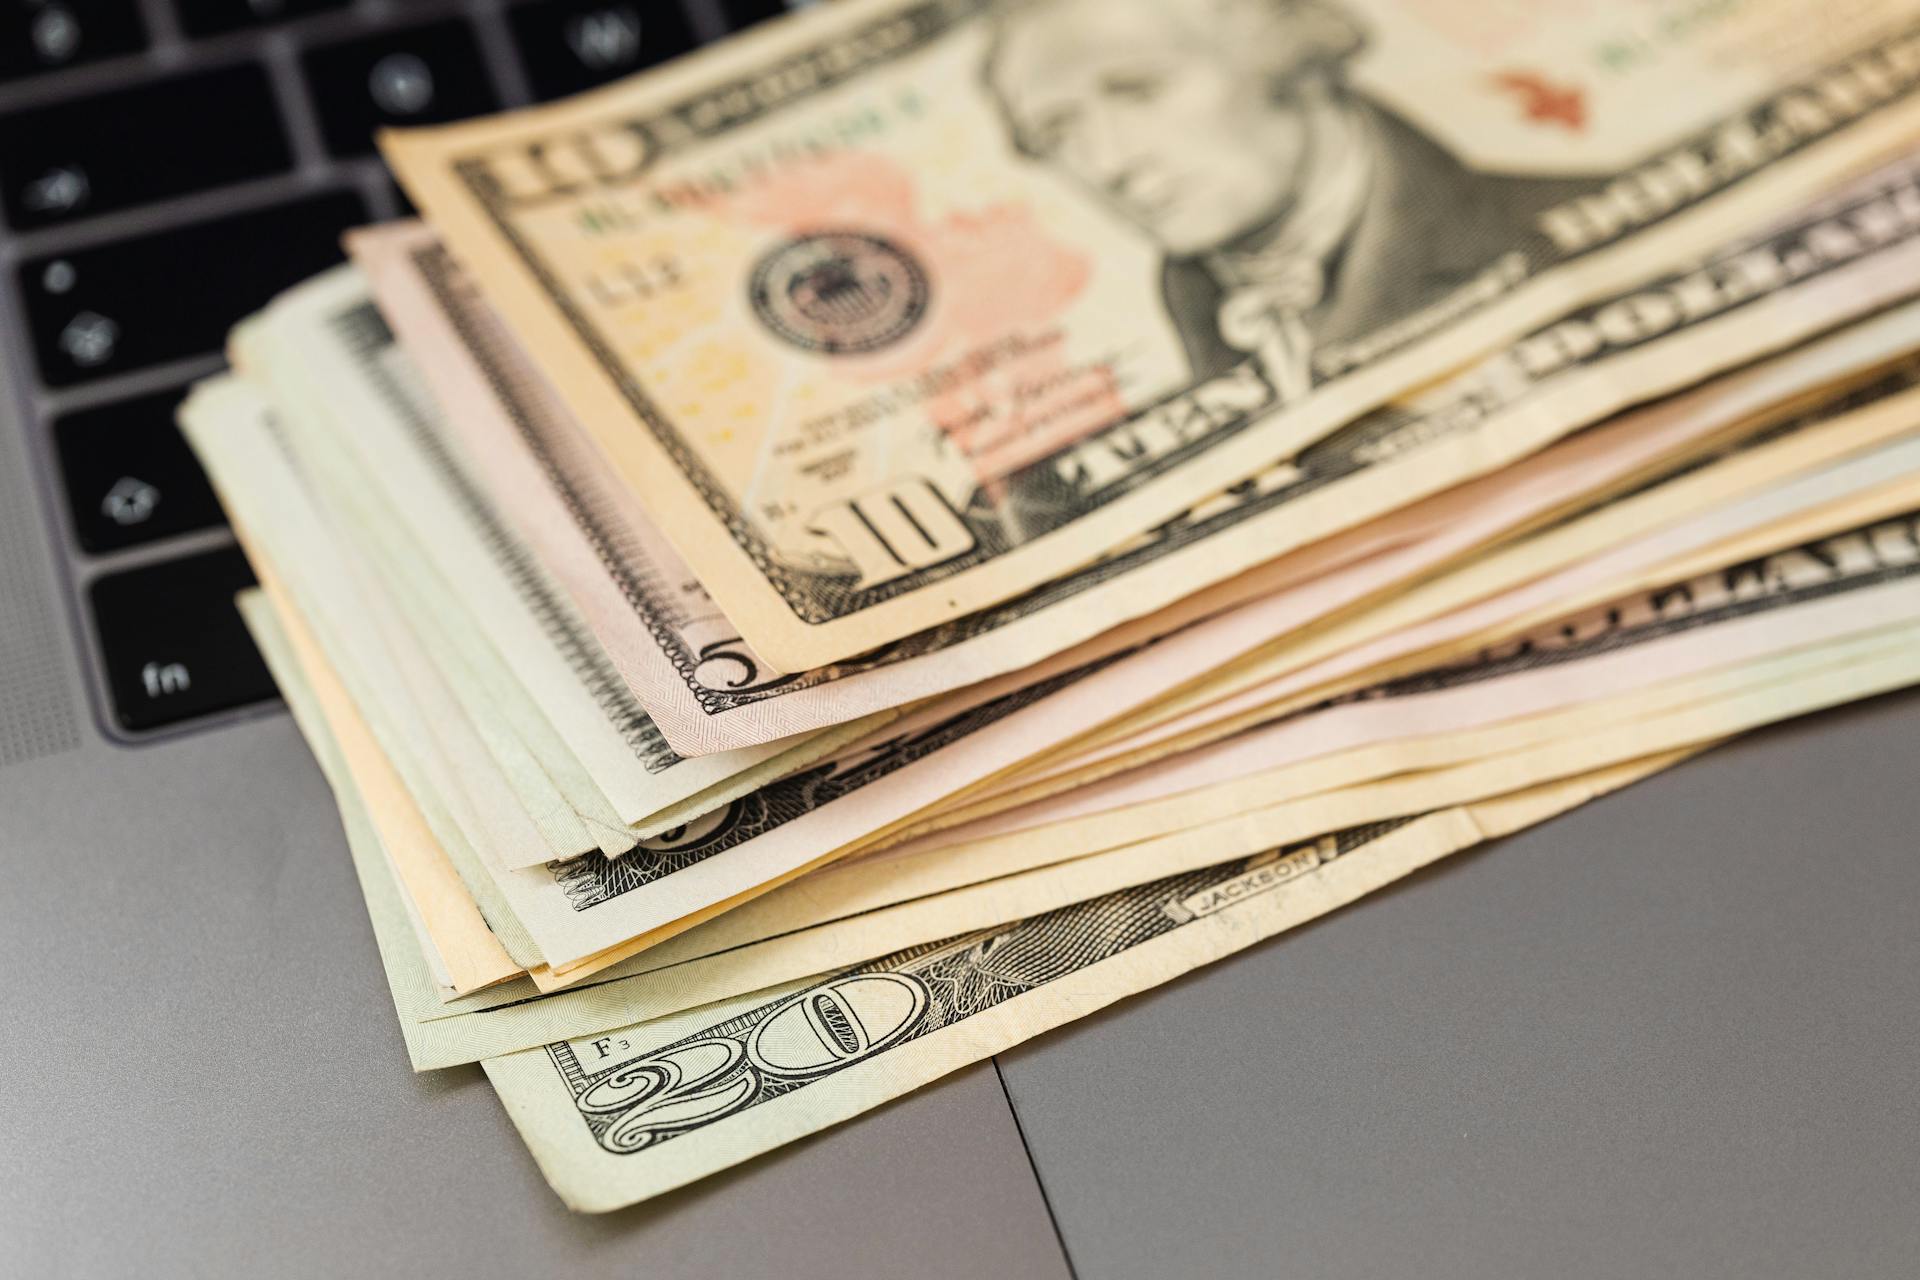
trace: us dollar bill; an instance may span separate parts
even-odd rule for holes
[[[1003,926],[902,950],[777,998],[743,998],[719,1009],[571,1040],[485,1061],[487,1074],[548,1180],[571,1208],[596,1213],[645,1199],[859,1114],[953,1070],[1331,911],[1446,855],[1544,818],[1634,779],[1646,769],[1629,769],[1504,800],[1363,828],[1153,882]]]
[[[1218,861],[1221,850],[1188,840],[1153,839],[1012,871],[941,858],[830,872],[799,895],[773,895],[578,988],[538,998],[517,985],[431,1008],[423,1001],[400,1004],[402,1027],[416,1069],[431,1069],[525,1048],[556,1038],[573,1038],[796,981],[796,976],[858,962],[872,955],[1068,905]],[[1554,776],[1579,754],[1578,739],[1647,708],[1614,699],[1614,712],[1575,725],[1570,746],[1549,759],[1532,749],[1301,799],[1263,813],[1269,840],[1292,841],[1349,822],[1366,822],[1495,795]],[[1766,715],[1788,715],[1810,666],[1804,655],[1755,665],[1746,679],[1773,699]],[[1738,683],[1721,681],[1714,687],[1716,705],[1694,709],[1689,733],[1703,732],[1715,715],[1730,723],[1725,697]],[[1843,668],[1874,652],[1874,646],[1850,642],[1824,655]],[[1593,754],[1598,758],[1634,748],[1617,733]],[[952,878],[950,887],[926,891],[943,874]],[[1690,746],[1662,756],[1673,760],[1699,748]],[[1664,733],[1674,717],[1662,717],[1655,730]],[[1899,643],[1911,644],[1911,627]]]
[[[1411,810],[1396,806],[1457,803],[1612,762],[1594,753],[1560,761],[1536,752],[1624,727],[1604,749],[1634,755],[1659,732],[1654,719],[1767,685],[1780,671],[1764,662],[1830,642],[1852,641],[1915,621],[1920,604],[1912,579],[1919,553],[1911,514],[1612,601],[1441,671],[1369,688],[1202,752],[1077,791],[1066,804],[1032,808],[1002,824],[964,829],[815,874],[791,895],[779,890],[607,971],[607,979],[676,966],[686,982],[686,962],[843,918],[858,933],[882,908],[993,880],[997,908],[1032,899],[1008,878],[1119,845],[1135,845],[1148,871],[1221,849],[1209,825],[1259,807],[1268,833],[1345,816],[1353,822]],[[1357,801],[1370,807],[1357,815],[1333,794],[1410,771],[1444,769],[1498,756],[1510,759],[1496,770],[1469,768],[1400,792],[1388,787]],[[1701,723],[1679,716],[1661,750],[1719,736],[1720,722]],[[1162,836],[1178,838],[1178,845],[1144,846]]]
[[[416,1069],[446,1065],[650,1018],[965,930],[985,927],[1219,860],[1219,824],[1250,808],[1262,809],[1263,834],[1276,841],[1477,800],[1615,762],[1607,752],[1637,756],[1649,742],[1684,751],[1729,722],[1717,705],[1788,681],[1884,647],[1884,632],[1920,622],[1911,574],[1920,561],[1920,513],[1909,513],[1643,592],[1509,640],[1467,662],[1370,688],[1226,745],[1076,794],[1066,810],[1040,814],[1008,831],[951,833],[950,842],[856,859],[758,899],[612,968],[578,988],[537,999],[524,982],[448,1003],[419,999],[399,1009]],[[1818,647],[1826,657],[1810,665],[1804,654]]]
[[[605,864],[588,860],[568,865],[576,899],[595,904],[611,904],[622,891],[618,878],[621,864]],[[1122,681],[1129,662],[1139,662],[1141,669],[1150,670],[1146,661],[1146,653],[1138,658],[1123,658],[1102,672],[1083,678],[1083,687],[1097,693],[1102,689],[1102,677],[1111,675]],[[1683,745],[1689,741],[1697,741],[1697,735],[1716,735],[1716,725],[1689,725],[1680,729],[1683,739],[1671,745]],[[1055,848],[1050,839],[1051,833],[1041,833],[1041,837],[1030,843],[1043,847],[1049,855]],[[877,786],[872,797],[872,802],[881,802],[887,793]],[[1045,714],[1055,709],[1039,703],[1037,714]],[[1910,582],[1898,588],[1904,595],[1910,595]],[[1643,639],[1655,639],[1658,631],[1649,631]],[[858,806],[853,806],[849,812],[858,812]],[[1695,643],[1701,643],[1702,637],[1695,637]],[[1791,603],[1805,603],[1805,601],[1791,601]],[[1862,614],[1863,619],[1873,614]],[[1124,818],[1120,825],[1127,825]],[[1069,847],[1062,844],[1062,850]],[[943,731],[950,729],[948,724]]]
[[[1413,867],[1511,826],[1491,810],[1512,803],[1545,817],[1596,789],[1589,778],[1463,808],[1467,831],[1421,833],[1422,848],[1367,871],[1351,863],[1352,882],[1336,871],[1348,850],[1324,841],[1284,853],[1277,885],[1261,874],[1263,855],[1161,880],[1005,926],[905,950],[762,1003],[676,1024],[571,1040],[486,1062],[486,1069],[551,1184],[576,1209],[603,1211],[683,1184],[858,1114],[944,1074],[1343,904]],[[1847,642],[1799,659],[1802,671],[1777,673],[1768,685],[1694,713],[1703,740],[1920,681],[1919,627],[1886,631],[1879,647]],[[1597,744],[1597,737],[1565,744],[1568,758]],[[1629,780],[1647,766],[1618,765]],[[1252,837],[1258,820],[1234,828]]]
[[[300,650],[297,616],[284,597],[270,602],[267,587],[244,591],[236,603],[337,800],[398,1008],[415,1010],[414,997],[436,1002],[505,983],[539,959],[527,945],[509,950],[501,938],[511,933],[496,916],[489,918],[487,895],[461,889],[461,872],[438,841],[432,821],[407,800],[406,782],[388,758],[364,744],[342,744],[357,726],[330,724],[321,717],[309,667]]]
[[[1694,703],[1761,689],[1813,647],[1854,640],[1872,649],[1883,631],[1920,622],[1920,551],[1914,512],[1908,511],[1636,592],[1511,633],[1489,648],[1402,677],[1376,682],[1207,745],[1155,758],[1043,798],[916,839],[887,852],[903,868],[932,855],[1002,872],[1162,837],[1188,839],[1207,850],[1206,829],[1237,813],[1266,810],[1274,822],[1280,800],[1417,769],[1441,769],[1482,757],[1553,750],[1604,729],[1625,734],[1620,750],[1677,745],[1655,741],[1655,722]],[[1920,485],[1907,484],[1901,497],[1909,505],[1920,495]],[[1604,763],[1595,756],[1580,755],[1580,768]],[[1544,758],[1519,763],[1551,768]]]
[[[485,1062],[485,1068],[551,1184],[572,1208],[598,1212],[658,1194],[860,1113],[949,1072],[1344,904],[1448,852],[1547,816],[1667,762],[1658,756],[1590,776],[1387,826],[1394,830],[1353,832],[1169,877],[1000,927],[904,950],[758,1004],[556,1043]],[[1920,677],[1916,627],[1887,632],[1882,648],[1851,646],[1826,668],[1815,666],[1697,715],[1696,722],[1718,720],[1726,733],[1912,683]],[[1346,864],[1356,849],[1384,847],[1398,854]],[[1403,844],[1385,845],[1395,831],[1418,831]]]
[[[560,742],[545,756],[579,761],[548,765],[556,781],[583,770],[581,785],[569,788],[569,800],[608,832],[609,853],[716,806],[766,779],[827,754],[875,725],[850,722],[821,735],[690,760],[674,752],[611,664],[577,611],[478,484],[355,271],[344,267],[292,289],[239,331],[233,345],[237,365],[278,402],[288,444],[300,457],[316,500],[340,513],[335,532],[357,539],[393,581],[396,604],[415,615],[415,630],[441,660],[461,649],[474,685],[495,705],[530,703],[519,722],[526,740],[550,723]],[[298,555],[282,571],[298,573]]]
[[[1613,9],[1486,34],[1485,15],[1424,0],[1025,0],[857,0],[827,7],[568,103],[443,128],[386,133],[382,146],[404,184],[762,660],[787,673],[841,660],[1012,598],[1155,527],[1358,416],[1618,286],[1710,251],[1911,141],[1920,122],[1920,14],[1905,0],[1850,0],[1844,24],[1810,2],[1674,10],[1653,56],[1634,55]],[[1560,119],[1527,113],[1497,73],[1519,61],[1573,105]],[[1683,309],[1618,311],[1636,341],[1685,323]]]
[[[311,683],[312,667],[302,659],[287,629],[288,615],[257,588],[242,593],[237,603],[316,758],[338,798],[354,864],[366,900],[383,964],[416,1069],[429,1069],[490,1055],[465,1051],[474,1044],[494,1044],[491,1054],[539,1043],[543,1037],[512,1043],[531,1026],[559,1024],[578,1030],[600,1030],[687,1006],[654,1000],[651,1014],[645,1012],[645,996],[635,1003],[632,976],[541,998],[522,982],[464,1001],[450,1001],[434,988],[445,980],[428,960],[432,942],[416,936],[406,890],[396,873],[329,718]],[[667,946],[686,952],[692,937]]]
[[[686,824],[637,841],[620,858],[578,857],[609,873],[615,861],[626,864],[619,874],[583,877],[564,860],[520,865],[524,842],[511,839],[494,849],[487,813],[510,818],[536,800],[515,785],[521,800],[502,815],[481,805],[499,798],[496,787],[467,776],[475,764],[487,768],[489,751],[445,756],[454,766],[435,773],[429,765],[463,734],[466,712],[484,715],[493,705],[486,697],[436,717],[421,700],[441,684],[430,662],[411,668],[395,661],[361,626],[371,611],[336,558],[344,545],[319,531],[261,396],[235,378],[200,387],[182,420],[242,528],[304,533],[261,561],[264,580],[279,563],[300,565],[290,579],[317,587],[304,611],[319,630],[331,627],[335,641],[314,665],[341,691],[330,714],[345,721],[365,721],[424,811],[439,817],[433,829],[451,858],[470,841],[483,855],[462,867],[478,900],[491,891],[496,903],[488,921],[525,931],[538,958],[548,966],[580,961],[803,868],[1026,752],[1029,734],[1042,743],[1098,723],[1111,707],[1105,699],[1060,700],[1086,672],[1071,673],[911,732],[904,732],[761,786]]]
[[[1231,732],[1311,700],[1331,682],[1366,680],[1391,662],[1405,671],[1436,660],[1485,629],[1552,615],[1619,587],[1620,573],[1654,571],[1688,550],[1706,550],[1716,539],[1740,537],[1797,511],[1858,496],[1912,474],[1914,424],[1920,420],[1920,367],[1909,357],[1809,394],[1794,395],[1688,459],[1669,459],[1637,484],[1565,511],[1560,519],[1491,548],[1306,635],[1280,637],[1073,745],[1075,751],[1104,748],[1125,738],[1215,723],[1217,733]],[[1910,323],[1903,312],[1895,312],[1898,325]]]
[[[578,980],[611,961],[595,958],[708,903],[744,894],[813,865],[825,853],[849,848],[883,828],[946,798],[952,791],[1112,715],[1117,703],[1184,681],[1190,672],[1183,663],[1164,664],[1158,645],[1100,667],[1025,690],[918,731],[889,738],[855,754],[778,781],[613,862],[592,858],[548,868],[530,868],[506,881],[516,909],[555,966]],[[690,870],[707,872],[683,881]],[[583,969],[570,962],[592,961]]]
[[[1025,842],[1025,846],[1043,858],[1057,852],[1062,856],[1068,856],[1073,852],[1083,852],[1064,839],[1064,833],[1058,829],[1041,829]],[[1705,645],[1705,649],[1695,649],[1696,659],[1711,665],[1716,653],[1715,645],[1720,641],[1732,646],[1731,633],[1718,633],[1718,635],[1697,635],[1688,641],[1688,645]],[[1899,459],[1890,455],[1867,455],[1855,463],[1855,470],[1862,472],[1877,472],[1881,474],[1893,474],[1899,467]],[[1146,830],[1146,819],[1140,818],[1139,823],[1135,823],[1133,813],[1115,817],[1110,824],[1117,834],[1113,839],[1142,839]],[[1817,486],[1812,486],[1799,496],[1799,500],[1816,510],[1828,506],[1828,499],[1834,498],[1834,491]],[[1111,674],[1118,679],[1126,675],[1128,662],[1144,662],[1146,655],[1139,658],[1124,658],[1107,670],[1086,680],[1093,687],[1098,687],[1098,683]],[[1173,773],[1168,774],[1169,779],[1187,779],[1188,785],[1194,785],[1194,773],[1207,771],[1203,763],[1188,769],[1186,761]],[[1786,503],[1768,502],[1761,505],[1761,510],[1768,510],[1777,516],[1785,516],[1800,509],[1793,500]],[[1793,631],[1793,626],[1804,626],[1800,624],[1789,625],[1782,622],[1770,622],[1767,633],[1774,633],[1774,628],[1784,628],[1777,632],[1794,638],[1798,631]],[[1905,464],[1908,474],[1914,473],[1914,462],[1920,461],[1920,457],[1914,457],[1913,444],[1909,441],[1902,446],[1908,456]],[[1227,749],[1231,753],[1258,748],[1258,742],[1251,746],[1243,736]],[[1675,545],[1683,555],[1695,555],[1699,549],[1699,543],[1688,543],[1681,541]],[[1870,610],[1862,610],[1859,614],[1860,625],[1872,622],[1878,626],[1878,615]],[[1638,653],[1638,659],[1648,663],[1647,670],[1655,670],[1652,648]],[[597,864],[582,864],[578,870],[583,877],[588,877],[597,871]],[[1661,637],[1661,631],[1656,630],[1642,634],[1643,641],[1652,641]],[[1198,818],[1191,812],[1186,812],[1183,818],[1173,819],[1173,824]],[[1842,618],[1829,626],[1851,626],[1851,620]],[[1907,486],[1906,502],[1912,504],[1912,486]],[[1910,587],[1901,587],[1901,599],[1910,594]],[[1500,702],[1497,689],[1492,689],[1492,694],[1496,703]],[[1577,678],[1583,675],[1575,669],[1569,676]],[[1803,643],[1807,637],[1799,637],[1790,643]],[[1800,616],[1810,621],[1814,612]],[[1725,528],[1740,528],[1738,521]],[[1841,486],[1838,493],[1845,493],[1845,486]],[[1640,566],[1643,573],[1650,566]],[[1708,538],[1709,546],[1716,539]],[[1811,626],[1811,622],[1805,622],[1805,626]],[[1835,526],[1827,526],[1832,530]]]
[[[795,674],[775,672],[723,613],[545,379],[435,235],[413,226],[372,229],[351,242],[381,304],[461,435],[674,748],[696,754],[800,732],[998,676],[1055,653],[1083,662],[1138,641],[1126,629],[1164,632],[1263,590],[1252,578],[1286,569],[1285,551],[1309,543],[1319,577],[1343,555],[1366,555],[1371,524],[1386,538],[1385,513],[1507,463],[1595,419],[1866,315],[1920,287],[1920,202],[1910,165],[1896,165],[1757,237],[1728,245],[1696,266],[1567,313],[1499,354],[1409,401],[1374,412],[1082,568],[1012,600],[849,659]],[[1523,488],[1492,485],[1470,507],[1486,538],[1530,517]],[[1422,526],[1396,535],[1431,551],[1407,572],[1425,572],[1453,550],[1446,530]],[[1681,324],[1647,335],[1622,316],[1679,311]],[[1841,377],[1845,362],[1825,371],[1813,361],[1808,377]],[[1240,575],[1196,594],[1195,586]]]

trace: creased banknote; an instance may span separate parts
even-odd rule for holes
[[[1380,601],[1377,606],[1300,637],[1283,636],[1074,744],[1075,754],[1151,732],[1161,738],[1209,723],[1226,732],[1270,716],[1344,677],[1366,678],[1392,660],[1411,670],[1442,648],[1529,614],[1541,618],[1598,598],[1591,593],[1619,590],[1622,574],[1658,570],[1678,556],[1828,503],[1849,501],[1912,475],[1917,456],[1912,436],[1920,424],[1920,366],[1906,359],[1871,376],[1791,400],[1748,421],[1748,431],[1707,454],[1646,476],[1640,486],[1567,514],[1560,522],[1487,551]]]
[[[1606,599],[1619,590],[1624,598],[1601,606],[1628,608],[1637,592],[1724,571],[1727,566],[1764,564],[1782,548],[1818,542],[1845,530],[1895,521],[1920,502],[1920,471],[1910,471],[1906,479],[1853,498],[1814,507],[1651,569],[1623,574],[1608,590],[1578,593],[1555,606],[1529,610],[1422,654],[1418,662],[1388,661],[1368,671],[1333,680],[1317,699],[1312,691],[1269,702],[1247,712],[1196,713],[1096,749],[1025,770],[1015,786],[983,792],[978,799],[946,811],[890,848],[905,850],[983,836],[1098,810],[1122,791],[1145,785],[1160,793],[1177,789],[1174,775],[1186,772],[1186,762],[1218,750],[1231,751],[1259,736],[1265,726],[1288,722],[1307,708],[1365,695],[1365,690],[1398,678],[1396,672],[1455,666],[1538,626],[1562,626],[1560,607],[1578,613],[1583,599]],[[1765,507],[1764,503],[1741,503],[1741,507]]]
[[[572,1209],[603,1212],[679,1186],[861,1113],[954,1070],[1349,903],[1446,855],[1550,817],[1665,766],[1661,760],[1498,800],[1367,827],[1161,879],[1007,925],[905,949],[789,993],[763,996],[488,1060],[486,1072],[550,1183]]]
[[[799,673],[1001,602],[1100,556],[1364,413],[1632,280],[1701,255],[1910,141],[1920,116],[1920,10],[1899,0],[1688,7],[1669,0],[1654,53],[1637,52],[1641,24],[1608,5],[1495,30],[1474,9],[1422,0],[853,0],[825,7],[574,101],[439,129],[388,132],[382,145],[403,183],[755,651],[777,670]],[[1682,325],[1723,286],[1709,283],[1687,302],[1635,302],[1608,313],[1606,328],[1637,343]],[[1522,66],[1572,104],[1558,117],[1527,110],[1497,73]]]
[[[1523,479],[1494,476],[1482,491],[1422,518],[1415,499],[1514,461],[1569,430],[1870,312],[1920,287],[1920,198],[1910,164],[1894,165],[1760,236],[1722,249],[1703,264],[1565,315],[1501,353],[1400,404],[1373,413],[1146,535],[1032,592],[853,659],[791,675],[774,672],[725,616],[438,240],[419,227],[389,227],[359,233],[350,241],[385,311],[497,494],[576,602],[623,676],[676,750],[693,754],[739,747],[934,695],[1031,664],[1055,652],[1076,666],[1247,599],[1375,555],[1400,538],[1404,573],[1418,573],[1534,514]],[[1682,308],[1686,321],[1644,341],[1613,318],[1624,308]],[[1820,375],[1818,357],[1751,377],[1753,383]],[[1883,342],[1903,341],[1908,330],[1886,317]],[[1322,583],[1329,607],[1347,598]]]
[[[697,986],[689,963],[838,919],[852,932],[874,929],[881,909],[989,881],[997,908],[1033,900],[1034,886],[1009,877],[1108,848],[1176,835],[1185,826],[1204,827],[1245,809],[1264,808],[1265,831],[1314,831],[1482,797],[1630,757],[1642,743],[1679,748],[1721,736],[1722,721],[1693,715],[1699,704],[1771,689],[1780,676],[1810,670],[1804,651],[1841,642],[1876,650],[1885,631],[1920,621],[1913,575],[1920,557],[1911,516],[1642,593],[1439,671],[1377,687],[1186,761],[1076,794],[1072,804],[1027,815],[1023,829],[961,832],[857,859],[742,907],[607,971],[607,979],[669,969],[663,987],[682,993]],[[1371,788],[1368,781],[1436,768],[1453,772]],[[1147,872],[1168,867],[1172,851],[1140,855]],[[1206,858],[1213,844],[1180,842],[1181,856]],[[810,952],[822,968],[837,956]],[[490,995],[462,1007],[493,1004]]]
[[[574,868],[531,868],[504,881],[550,960],[588,957],[687,912],[674,903],[701,900],[675,897],[673,880],[712,857],[771,849],[781,876],[813,864],[822,854],[861,839],[945,796],[959,782],[988,775],[1078,725],[1093,725],[1110,716],[1126,699],[1188,679],[1188,668],[1157,666],[1152,649],[1051,688],[1028,690],[950,722],[879,744],[876,748],[762,789],[662,842],[654,842],[615,865],[593,858]],[[661,920],[652,909],[629,910],[638,889],[671,914]],[[735,880],[740,894],[773,877]],[[771,863],[748,861],[737,874],[748,877]]]
[[[1920,621],[1920,513],[1909,512],[1616,599],[1509,636],[1478,654],[1365,688],[1219,741],[1064,790],[1057,795],[899,845],[880,856],[910,860],[932,850],[974,858],[981,866],[1013,867],[1162,836],[1288,795],[1307,794],[1408,770],[1440,768],[1476,757],[1538,749],[1609,724],[1632,727],[1698,696],[1699,679],[1724,667],[1755,666],[1764,658]]]
[[[586,775],[568,799],[614,831],[612,851],[713,808],[771,777],[819,758],[877,725],[871,722],[839,726],[829,734],[692,759],[676,754],[632,695],[568,600],[478,485],[356,272],[342,267],[291,290],[235,333],[234,354],[242,372],[278,402],[285,436],[319,502],[345,514],[335,528],[357,538],[388,575],[402,610],[419,609],[415,632],[435,637],[434,652],[463,649],[476,686],[497,706],[517,697],[534,705],[519,722],[530,746],[544,721],[559,735],[547,770],[561,785],[571,769],[551,762],[564,752]],[[297,573],[303,555],[284,567]]]
[[[401,1005],[401,1022],[438,1022],[430,1031],[405,1025],[417,1069],[463,1061],[631,1022],[862,960],[872,955],[1080,900],[1218,859],[1216,850],[1176,834],[1257,806],[1276,841],[1467,802],[1602,765],[1681,719],[1689,736],[1719,723],[1700,707],[1775,686],[1814,667],[1798,652],[1920,621],[1911,573],[1920,560],[1920,517],[1908,516],[1658,588],[1511,640],[1476,660],[1381,686],[1217,748],[1074,796],[1072,805],[1014,833],[949,832],[949,843],[859,858],[772,893],[648,951],[575,990],[535,1000],[522,983],[445,1004],[419,997]]]
[[[1175,875],[998,927],[913,947],[752,1004],[744,1001],[632,1028],[571,1039],[485,1062],[488,1074],[551,1184],[574,1208],[598,1212],[654,1195],[851,1117],[953,1070],[1326,912],[1451,851],[1544,818],[1668,763],[1657,758],[1420,818],[1405,819]],[[1889,633],[1878,651],[1863,646],[1692,716],[1696,729],[1717,720],[1729,733],[1920,680],[1915,627]],[[1568,759],[1605,736],[1562,744]],[[1254,840],[1255,822],[1230,833]],[[1372,859],[1350,855],[1389,848],[1394,852]],[[1612,734],[1614,747],[1634,731]]]

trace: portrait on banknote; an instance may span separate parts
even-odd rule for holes
[[[1250,355],[1264,356],[1268,371],[1304,391],[1315,341],[1350,339],[1432,303],[1532,236],[1539,213],[1584,188],[1571,180],[1493,174],[1465,165],[1419,128],[1348,81],[1347,68],[1365,49],[1369,35],[1362,19],[1340,0],[1199,0],[1178,6],[1143,0],[1004,0],[983,74],[1018,150],[1055,169],[1165,251],[1162,294],[1196,379],[1218,375]]]

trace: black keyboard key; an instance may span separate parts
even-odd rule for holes
[[[0,0],[0,82],[144,50],[148,36],[138,14],[138,0]]]
[[[304,17],[314,13],[344,8],[351,0],[173,0],[183,29],[191,36],[204,36]]]
[[[736,31],[776,16],[791,12],[795,6],[784,0],[721,0],[721,8],[730,30]]]
[[[559,2],[522,5],[509,11],[509,23],[537,97],[550,98],[584,90],[629,74],[690,50],[695,45],[692,30],[675,0],[609,3],[604,0],[566,0]]]
[[[336,192],[103,246],[29,260],[18,271],[40,374],[46,385],[60,387],[165,361],[220,350],[230,327],[275,294],[341,260],[340,233],[369,219],[358,196]]]
[[[224,523],[224,514],[205,475],[173,419],[184,391],[172,390],[71,413],[55,421],[53,433],[76,535],[85,550],[96,554]]]
[[[451,20],[319,48],[304,55],[302,62],[328,148],[336,156],[351,156],[371,151],[376,128],[443,122],[489,111],[499,105],[484,69],[474,34],[464,21]]]
[[[233,596],[255,580],[239,550],[230,548],[100,577],[89,592],[115,718],[125,730],[142,730],[271,698],[276,689],[235,605]]]
[[[241,65],[49,106],[32,107],[0,118],[0,202],[12,227],[30,228],[291,169],[292,159],[265,71],[257,65]]]

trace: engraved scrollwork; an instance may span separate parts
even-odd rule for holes
[[[730,637],[705,644],[698,650],[694,678],[703,687],[734,693],[764,692],[790,685],[803,678],[805,673],[784,674],[764,669],[740,637]]]
[[[714,1037],[687,1042],[626,1066],[593,1084],[576,1100],[580,1110],[591,1115],[611,1115],[613,1121],[598,1133],[598,1141],[607,1151],[623,1154],[641,1150],[667,1136],[716,1121],[749,1102],[761,1086],[755,1069],[745,1061],[745,1047],[737,1040]]]
[[[776,1009],[755,1028],[746,1045],[750,1060],[760,1071],[777,1078],[804,1078],[836,1070],[887,1048],[918,1026],[928,1007],[928,990],[918,978],[901,973],[854,973],[804,991]]]
[[[652,854],[663,859],[703,849],[714,840],[723,836],[738,819],[741,806],[737,800],[698,816],[685,823],[659,832],[638,843],[635,852]]]

